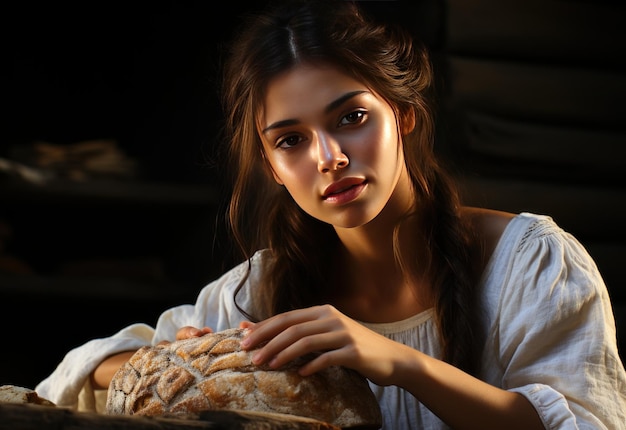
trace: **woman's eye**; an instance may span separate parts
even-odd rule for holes
[[[348,114],[343,117],[338,125],[341,126],[354,124],[358,124],[362,122],[363,122],[366,116],[366,111],[362,111],[358,110],[360,111],[355,111]]]
[[[296,145],[301,141],[300,137],[296,135],[291,135],[284,138],[279,139],[276,144],[276,147],[279,148],[287,149]]]

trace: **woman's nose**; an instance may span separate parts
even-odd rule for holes
[[[345,167],[349,164],[349,160],[347,156],[343,151],[341,145],[333,138],[327,134],[318,134],[317,138],[318,164],[318,170],[323,173],[340,169]]]

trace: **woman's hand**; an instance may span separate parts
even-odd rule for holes
[[[354,369],[378,385],[402,385],[400,370],[408,365],[408,361],[415,358],[415,350],[376,333],[346,316],[330,305],[322,305],[296,310],[280,314],[258,323],[248,326],[249,332],[242,342],[242,348],[250,349],[267,341],[265,345],[253,354],[253,361],[256,365],[267,363],[273,368],[277,368],[301,356],[311,353],[319,354],[298,371],[303,375],[309,375],[333,365],[339,365]]]
[[[192,326],[184,326],[177,331],[176,336],[176,340],[181,340],[191,338],[200,337],[206,334],[214,332],[210,327],[197,328]],[[166,345],[172,342],[168,340],[164,340],[157,343],[157,345]]]
[[[381,386],[394,385],[404,388],[453,428],[543,428],[543,424],[531,403],[521,394],[497,388],[468,374],[453,366],[376,333],[344,315],[331,305],[323,305],[279,314],[249,327],[249,333],[242,341],[242,348],[250,349],[267,341],[252,357],[255,364],[268,363],[271,367],[276,368],[303,355],[315,352],[319,354],[299,370],[302,375],[309,375],[332,365],[339,365],[354,369],[374,383]]]
[[[184,326],[178,330],[176,334],[176,340],[182,340],[184,339],[200,337],[210,333],[213,333],[213,329],[209,327],[205,327],[199,328],[191,326]],[[251,322],[245,321],[240,324],[240,328],[246,328],[255,325]],[[170,343],[170,341],[164,340],[160,342],[159,341],[158,345],[162,345]]]
[[[209,327],[198,328],[191,326],[184,326],[177,331],[176,336],[176,340],[182,340],[184,339],[200,337],[213,332],[213,330]]]

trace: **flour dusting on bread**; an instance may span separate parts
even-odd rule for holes
[[[341,427],[378,428],[382,421],[379,405],[365,378],[353,370],[335,366],[306,377],[299,375],[297,371],[310,357],[300,358],[279,369],[273,369],[266,365],[256,366],[251,361],[252,351],[244,351],[239,347],[246,329],[231,329],[157,346],[140,348],[115,375],[109,387],[106,408],[108,414],[152,415],[191,414],[207,410],[235,410],[286,414],[314,419]]]

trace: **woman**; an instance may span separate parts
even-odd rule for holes
[[[195,303],[164,311],[154,329],[142,323],[125,328],[110,338],[94,340],[70,352],[54,373],[35,388],[39,394],[62,406],[95,408],[93,391],[106,389],[114,372],[138,347],[240,326],[251,328],[241,346],[250,349],[266,341],[253,360],[277,367],[301,355],[317,351],[317,357],[300,369],[305,376],[331,365],[347,366],[366,376],[381,405],[385,428],[623,428],[626,417],[626,374],[617,352],[613,315],[605,286],[593,261],[581,245],[546,216],[507,213],[463,206],[456,189],[433,155],[432,73],[426,51],[415,46],[403,32],[374,25],[349,1],[314,1],[294,2],[244,22],[224,68],[223,96],[233,189],[228,215],[234,238],[243,251],[244,262],[204,288]]]

